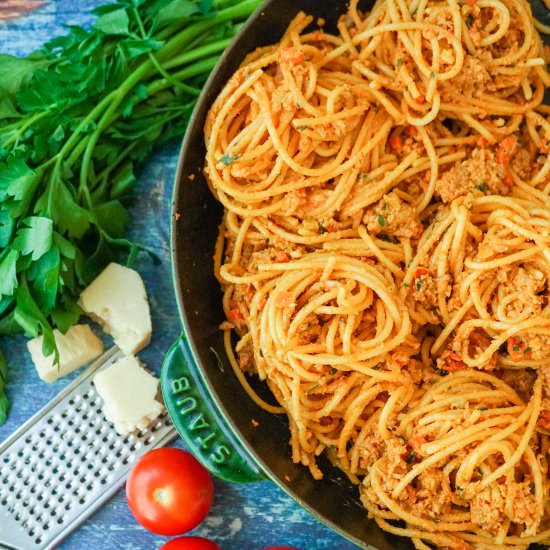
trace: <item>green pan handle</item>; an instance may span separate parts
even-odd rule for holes
[[[168,412],[179,434],[185,442],[188,448],[213,475],[221,479],[233,482],[248,482],[266,480],[265,476],[241,444],[223,417],[218,407],[211,396],[202,376],[197,367],[187,339],[182,335],[166,354],[161,371],[161,389]]]

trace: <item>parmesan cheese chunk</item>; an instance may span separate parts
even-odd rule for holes
[[[113,423],[118,433],[125,435],[137,429],[143,430],[164,411],[164,406],[156,400],[159,382],[152,374],[143,368],[134,356],[127,356],[102,370],[94,376],[94,384],[104,403],[103,411],[107,420]]]
[[[112,262],[102,272],[81,294],[79,303],[83,310],[93,319],[100,323],[104,331],[113,336],[115,342],[126,355],[130,355],[140,350],[149,344],[152,332],[150,312],[145,287],[139,274],[134,270]]]
[[[55,328],[54,337],[59,353],[59,364],[54,364],[55,353],[45,357],[42,351],[43,335],[27,341],[27,346],[40,378],[47,382],[52,382],[59,378],[68,374],[99,356],[103,351],[103,345],[101,341],[92,331],[88,325],[82,324],[73,326],[64,334]]]

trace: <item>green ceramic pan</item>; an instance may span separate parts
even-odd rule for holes
[[[173,199],[171,242],[175,291],[183,328],[181,337],[168,352],[162,369],[161,382],[163,396],[170,415],[179,433],[201,462],[217,477],[234,482],[246,482],[270,479],[276,483],[319,520],[360,546],[382,550],[403,550],[413,548],[411,543],[383,532],[369,520],[357,497],[357,491],[340,472],[326,465],[327,476],[321,481],[314,481],[305,467],[293,465],[290,455],[288,427],[284,419],[264,412],[251,401],[241,387],[226,360],[219,324],[224,320],[219,286],[213,275],[213,251],[222,209],[210,194],[202,173],[204,157],[203,125],[207,111],[224,84],[238,67],[245,55],[257,47],[278,41],[292,18],[301,10],[326,20],[329,30],[347,7],[345,0],[267,0],[249,21],[218,63],[204,89],[191,120],[182,146]],[[256,390],[268,396],[265,388],[258,386]],[[366,0],[362,8],[369,8]]]

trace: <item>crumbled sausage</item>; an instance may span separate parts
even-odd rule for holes
[[[390,192],[382,198],[379,202],[368,209],[364,216],[363,220],[366,225],[369,232],[376,235],[383,234],[391,235],[397,237],[418,238],[422,233],[423,227],[418,218],[415,208],[401,200],[399,196],[394,192]]]

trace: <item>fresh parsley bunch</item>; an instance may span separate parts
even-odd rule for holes
[[[136,181],[136,172],[155,147],[182,135],[204,81],[241,24],[259,4],[261,0],[123,0],[96,9],[97,20],[90,30],[72,26],[68,35],[56,38],[24,59],[0,54],[0,175],[0,335],[24,332],[30,336],[44,335],[44,354],[57,353],[52,329],[67,330],[81,315],[76,299],[84,286],[111,260],[124,255],[130,263],[142,248],[124,237],[129,218],[126,206]],[[0,424],[5,418],[8,403],[3,394],[6,372],[4,361],[0,358]]]

